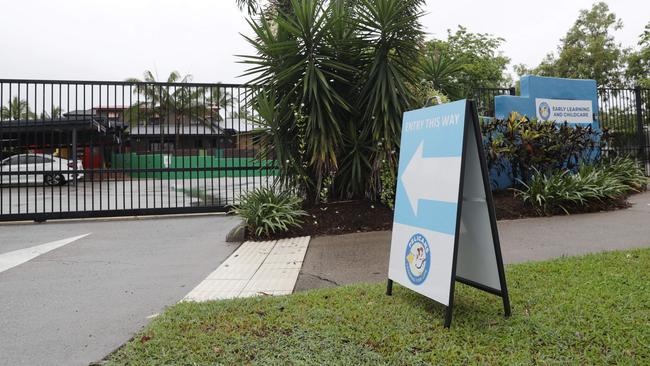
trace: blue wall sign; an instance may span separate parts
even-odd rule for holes
[[[544,77],[526,75],[520,79],[520,96],[501,95],[495,97],[495,119],[506,119],[513,111],[532,119],[546,119],[558,122],[583,123],[591,123],[593,128],[598,128],[598,102],[597,85],[595,80],[571,79]],[[588,112],[589,103],[591,108]]]

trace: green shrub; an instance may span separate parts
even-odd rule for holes
[[[419,108],[422,107],[435,105],[444,104],[449,102],[449,98],[444,94],[438,90],[435,89],[433,82],[424,80],[420,82],[409,85],[409,88],[415,97],[416,103],[415,107]]]
[[[515,183],[528,183],[536,172],[548,174],[564,169],[575,170],[585,161],[593,160],[599,153],[599,143],[600,133],[590,126],[571,126],[566,123],[556,123],[552,121],[544,121],[530,120],[526,117],[513,112],[507,120],[498,120],[494,119],[482,122],[482,130],[484,137],[484,146],[489,169],[500,175],[505,174]]]
[[[245,194],[241,197],[241,203],[233,209],[233,212],[240,216],[244,219],[248,231],[258,237],[269,237],[271,234],[288,231],[291,227],[301,227],[302,222],[301,217],[306,215],[305,211],[301,209],[302,199],[287,191],[278,191],[267,188],[260,188]]]
[[[647,178],[645,175],[643,170],[635,160],[629,158],[619,157],[602,160],[599,164],[600,168],[610,175],[614,177],[629,187],[631,191],[640,191],[645,189],[647,184]]]
[[[392,210],[394,210],[395,197],[396,191],[396,174],[397,172],[393,169],[384,161],[382,163],[380,179],[381,181],[380,202],[387,206]]]
[[[516,194],[535,209],[540,215],[549,215],[561,212],[568,214],[575,208],[579,209],[598,203],[613,203],[624,198],[627,193],[641,190],[644,186],[646,179],[634,160],[618,158],[608,161],[604,161],[594,165],[584,165],[575,173],[568,170],[558,171],[551,174],[544,174],[536,170],[527,184],[522,182],[523,189],[515,189]]]

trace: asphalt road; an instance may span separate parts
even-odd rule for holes
[[[0,225],[0,365],[85,365],[101,359],[121,345],[148,322],[150,316],[179,301],[236,249],[237,244],[225,243],[224,239],[227,232],[237,224],[237,218],[220,215],[99,221],[53,222],[42,224]],[[2,271],[2,254],[89,233],[85,237],[50,251],[15,267]]]

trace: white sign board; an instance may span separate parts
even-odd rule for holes
[[[592,123],[594,120],[592,102],[591,100],[569,100],[553,99],[535,98],[536,108],[536,116],[538,120],[547,121],[577,123]]]
[[[446,326],[450,325],[455,280],[463,282],[503,297],[507,315],[509,312],[509,304],[487,174],[487,170],[480,144],[480,132],[472,103],[464,100],[432,107],[406,112],[403,121],[394,219],[390,253],[388,294],[392,293],[393,281],[447,306]]]

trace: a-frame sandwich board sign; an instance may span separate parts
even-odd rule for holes
[[[506,317],[510,315],[510,306],[490,185],[476,108],[472,100],[461,101],[405,112],[403,120],[394,217],[389,264],[387,294],[392,295],[393,281],[430,298],[446,306],[445,327],[449,327],[452,319],[455,283],[457,281],[502,297]]]

